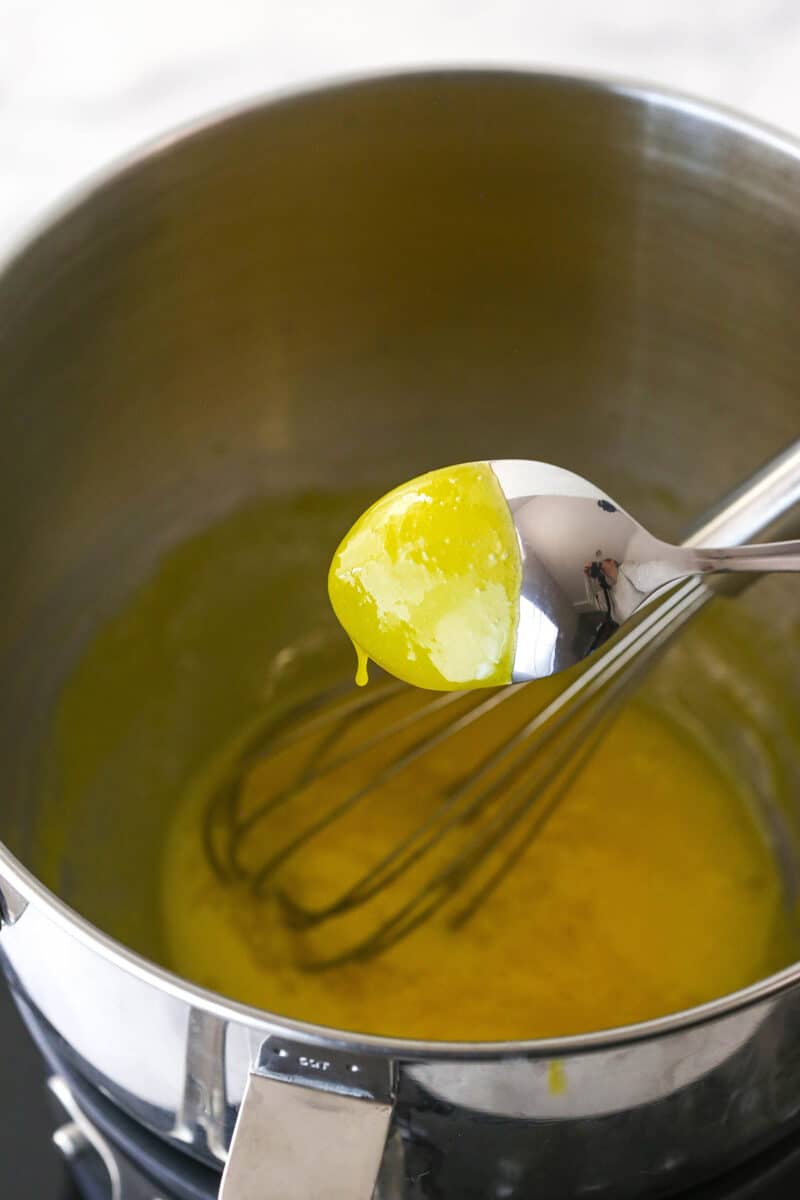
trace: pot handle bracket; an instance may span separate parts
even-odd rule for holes
[[[0,878],[0,929],[4,925],[10,926],[16,923],[24,913],[28,903],[27,899],[5,878]]]
[[[252,1068],[236,1124],[223,1176],[219,1200],[355,1200],[372,1200],[391,1120],[395,1092],[392,1064],[385,1059],[357,1056],[341,1050],[325,1049],[275,1036],[262,1044],[256,1066]]]

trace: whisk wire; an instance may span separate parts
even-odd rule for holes
[[[457,928],[470,919],[502,883],[553,814],[643,670],[679,628],[714,595],[699,580],[689,580],[650,605],[630,631],[609,643],[555,699],[524,720],[501,744],[453,775],[429,814],[332,900],[317,906],[300,903],[275,877],[305,846],[399,779],[409,768],[473,728],[520,691],[509,687],[476,699],[469,693],[446,693],[409,712],[392,715],[375,733],[370,729],[358,740],[358,723],[398,697],[402,686],[387,682],[371,694],[307,704],[254,734],[245,745],[233,774],[214,793],[206,815],[204,838],[210,857],[222,878],[241,878],[254,895],[262,898],[273,889],[291,926],[308,931],[356,911],[413,879],[411,891],[398,896],[388,915],[379,915],[366,934],[357,934],[343,949],[324,955],[308,954],[302,965],[315,971],[371,957],[391,948],[451,902],[471,883],[475,888],[449,920]],[[245,850],[257,826],[337,772],[421,725],[422,732],[357,786],[289,836],[253,870],[246,865]],[[245,786],[250,773],[307,740],[312,746],[291,780],[244,815]],[[444,862],[438,857],[454,838],[460,838]],[[453,710],[455,719],[429,727]],[[420,880],[418,873],[427,861],[432,867]]]
[[[317,820],[312,822],[282,846],[254,876],[252,882],[253,890],[257,893],[261,892],[268,881],[295,854],[339,818],[352,811],[354,807],[398,776],[410,766],[488,713],[507,698],[503,692],[499,692],[476,704],[454,722],[430,735],[423,735],[396,759],[380,769],[374,777],[333,806]],[[436,701],[417,712],[417,720],[428,717]],[[461,696],[460,692],[447,695]],[[355,887],[360,887],[360,881]]]

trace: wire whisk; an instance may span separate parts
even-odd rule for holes
[[[382,954],[447,906],[452,929],[464,924],[503,882],[551,816],[646,666],[714,593],[694,578],[647,607],[634,627],[608,644],[542,708],[540,684],[503,688],[493,692],[421,693],[389,680],[355,693],[352,684],[326,692],[257,727],[242,747],[222,783],[214,789],[205,808],[203,834],[206,852],[218,878],[259,898],[277,897],[287,924],[301,935],[317,931],[316,948],[301,959],[306,970],[322,970]],[[391,804],[412,814],[408,829],[332,896],[310,900],[296,876],[312,843],[335,853],[351,822],[364,823],[388,795]],[[422,814],[415,816],[419,771],[428,772]],[[487,749],[484,731],[502,716],[502,732]]]

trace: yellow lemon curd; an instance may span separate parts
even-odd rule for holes
[[[312,841],[281,872],[273,892],[256,899],[244,885],[222,884],[208,864],[201,829],[208,798],[227,777],[238,747],[231,745],[195,783],[176,815],[164,859],[164,917],[171,964],[182,974],[216,991],[294,1018],[370,1033],[437,1039],[492,1040],[559,1035],[601,1029],[677,1011],[743,986],[792,961],[797,939],[767,844],[734,782],[683,729],[644,704],[628,706],[504,882],[464,925],[452,926],[459,898],[381,956],[317,972],[304,969],[306,960],[326,956],[361,939],[426,877],[421,871],[346,917],[313,929],[291,927],[279,899],[281,889],[306,906],[327,903],[429,815],[456,773],[495,745],[519,718],[506,709],[380,789],[378,795]],[[352,762],[309,788],[275,819],[255,824],[240,853],[252,870],[312,819],[371,778],[378,766],[374,755]],[[293,748],[298,760],[254,766],[242,790],[243,814],[254,811],[294,775],[309,746]],[[458,845],[457,840],[427,863],[430,872]],[[411,692],[402,703],[418,704],[423,693]],[[524,706],[530,685],[512,702]]]
[[[358,683],[367,683],[366,663],[369,658],[400,679],[424,689],[451,690],[510,683],[514,657],[521,576],[520,550],[509,508],[491,467],[486,463],[470,463],[433,471],[398,487],[380,499],[358,520],[335,552],[328,579],[329,597],[338,619],[355,644],[359,656]]]

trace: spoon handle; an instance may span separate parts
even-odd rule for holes
[[[800,539],[791,541],[694,550],[693,555],[697,565],[696,570],[701,573],[726,572],[800,572]]]

